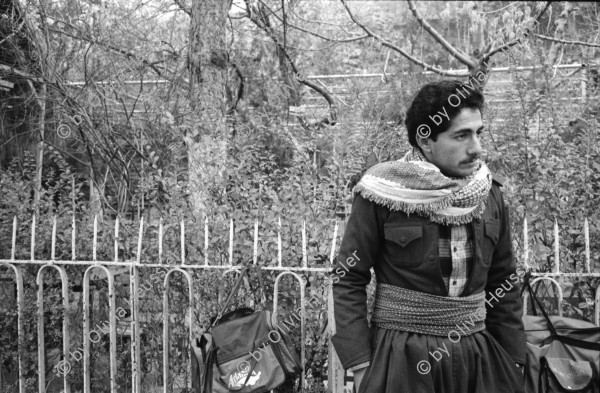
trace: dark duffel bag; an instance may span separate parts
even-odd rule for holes
[[[526,368],[526,393],[555,393],[562,392],[600,393],[600,327],[585,321],[570,318],[555,316],[549,317],[532,289],[527,275],[524,288],[529,291],[533,308],[535,314],[537,304],[543,316],[523,316],[524,326],[527,339]]]
[[[286,335],[278,328],[273,326],[270,311],[254,311],[249,308],[241,308],[228,313],[218,318],[211,324],[210,333],[205,333],[192,341],[192,385],[194,393],[224,393],[228,392],[255,393],[267,392],[280,386],[289,378],[294,378],[302,371],[301,364],[293,346]],[[228,304],[231,297],[237,290],[245,272],[244,270],[223,309]]]

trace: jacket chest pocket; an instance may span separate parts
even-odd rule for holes
[[[491,259],[499,239],[500,229],[500,220],[491,218],[484,220],[484,229],[483,248],[482,252],[483,256],[483,261],[485,265],[489,265],[491,263]]]
[[[413,265],[419,265],[423,258],[423,230],[422,225],[418,224],[410,225],[401,225],[389,223],[384,223],[385,242],[384,253],[386,258],[393,264],[397,264],[406,266]]]

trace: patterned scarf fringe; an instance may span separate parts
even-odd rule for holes
[[[396,201],[377,195],[374,191],[359,183],[354,187],[354,193],[359,193],[366,199],[378,205],[386,207],[392,211],[400,211],[406,213],[407,215],[416,214],[424,217],[435,223],[443,225],[461,225],[469,223],[474,219],[480,218],[484,212],[486,207],[486,201],[482,200],[475,209],[468,213],[456,216],[445,215],[436,213],[435,212],[452,206],[452,201],[449,197],[438,202],[426,203],[418,203],[412,204],[400,201]]]
[[[378,164],[368,170],[361,180],[354,188],[354,194],[359,193],[366,199],[378,205],[383,206],[392,211],[400,211],[409,215],[416,214],[427,218],[432,222],[444,225],[463,225],[481,217],[486,207],[487,196],[491,187],[491,175],[483,162],[478,170],[479,180],[474,174],[471,182],[468,178],[450,178],[442,175],[438,170],[424,169],[419,167],[418,162],[428,162],[418,150],[413,148],[400,160]],[[452,208],[469,210],[465,212],[439,212],[446,209],[452,210]],[[419,199],[434,199],[434,201],[419,202]],[[417,185],[418,189],[409,187]]]

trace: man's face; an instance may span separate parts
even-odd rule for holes
[[[420,143],[421,149],[428,160],[439,168],[444,175],[452,177],[466,177],[474,173],[479,164],[479,160],[483,151],[480,142],[479,136],[483,130],[483,125],[480,111],[477,109],[463,108],[452,120],[447,131],[438,134],[436,142],[430,138]]]

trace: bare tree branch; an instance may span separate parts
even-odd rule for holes
[[[19,32],[25,23],[25,20],[23,20],[20,25],[15,28],[12,28],[12,33],[8,35],[3,39],[0,41],[0,45],[14,36]]]
[[[357,41],[370,37],[367,34],[359,36],[346,39],[339,40],[330,38],[304,28],[290,24],[286,19],[286,24],[287,26],[301,31],[322,39],[330,42],[339,43],[344,43]],[[274,17],[283,23],[283,20],[274,12],[261,0],[258,0],[263,4],[265,8],[269,9]]]
[[[547,1],[545,6],[535,19],[534,23],[531,27],[527,28],[525,32],[521,38],[518,38],[489,51],[489,52],[483,55],[482,61],[486,61],[490,58],[495,54],[499,52],[504,51],[519,43],[530,34],[533,29],[540,23],[540,19],[550,6],[553,1]]]
[[[191,9],[187,8],[182,2],[181,0],[173,0],[176,5],[183,11],[187,14],[191,16]]]
[[[535,36],[545,40],[565,44],[573,44],[586,46],[593,47],[600,47],[600,44],[590,43],[579,41],[571,41],[545,36],[546,35],[535,34]]]
[[[18,76],[22,77],[22,78],[31,80],[35,82],[43,82],[44,80],[43,78],[39,78],[32,75],[24,71],[22,71],[11,66],[0,64],[0,70],[2,70],[8,73],[11,73]]]
[[[357,41],[368,38],[370,37],[367,34],[351,38],[338,40],[327,37],[320,34],[298,26],[296,26],[287,22],[287,26],[301,31],[322,39],[330,42],[339,43],[345,43]]]
[[[561,84],[567,81],[571,80],[572,77],[586,67],[583,64],[582,66],[576,69],[565,77],[561,77],[561,79],[560,79],[552,85],[552,88],[555,89]]]
[[[155,64],[151,63],[144,59],[140,59],[133,53],[122,49],[117,47],[110,44],[104,43],[87,36],[73,34],[65,31],[54,28],[48,28],[48,30],[56,33],[65,35],[75,39],[82,40],[88,42],[92,44],[97,45],[126,56],[127,57],[140,62],[146,65],[154,71],[158,76],[162,76],[162,72]]]
[[[441,45],[457,59],[465,65],[470,69],[476,68],[476,64],[465,54],[457,49],[453,46],[447,41],[423,18],[420,15],[416,9],[412,0],[407,0],[410,9],[417,20],[422,27]]]
[[[423,67],[440,75],[447,76],[462,77],[470,75],[468,71],[447,71],[430,65],[412,56],[401,48],[387,41],[372,31],[359,21],[356,18],[352,13],[347,5],[345,0],[339,0],[341,1],[353,22],[357,24],[369,36],[379,41],[382,45],[391,49],[399,53],[406,58],[414,63]]]
[[[294,76],[298,82],[314,90],[323,96],[328,103],[330,110],[331,121],[335,122],[337,118],[337,108],[334,100],[329,91],[313,82],[308,80],[301,75],[295,63],[287,51],[285,46],[279,41],[273,28],[266,24],[269,21],[262,21],[256,18],[256,12],[249,12],[249,17],[252,22],[269,36],[285,59],[292,71]],[[264,14],[263,17],[267,17]]]

